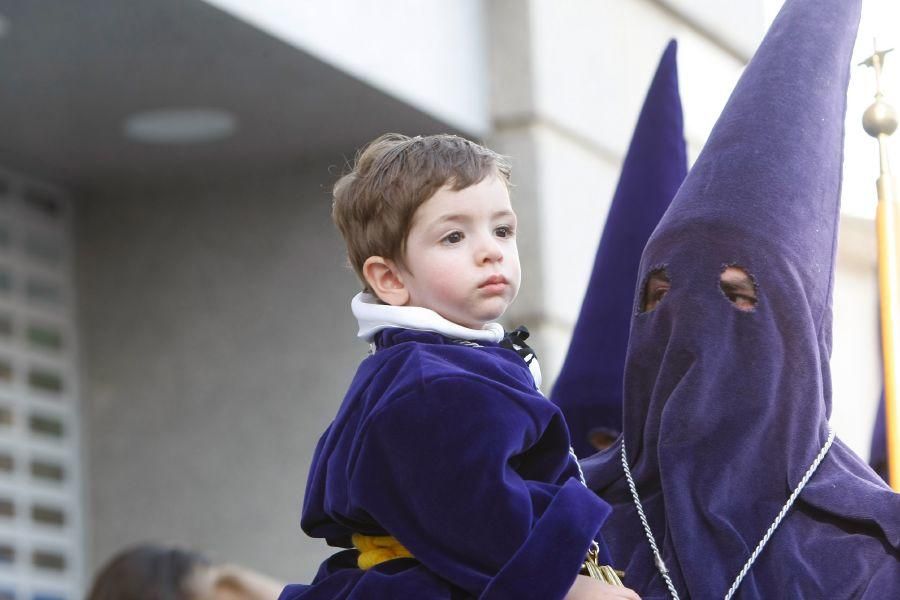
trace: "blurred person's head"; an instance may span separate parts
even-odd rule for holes
[[[176,548],[147,544],[143,544],[122,551],[109,560],[97,575],[87,600],[199,600],[205,586],[206,575],[210,568],[209,560],[197,553]]]
[[[284,585],[261,573],[235,565],[214,565],[200,553],[172,547],[150,544],[141,544],[122,551],[113,557],[97,574],[87,600],[276,600]]]

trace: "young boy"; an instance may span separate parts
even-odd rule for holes
[[[509,166],[502,157],[470,141],[447,135],[410,138],[390,133],[372,142],[359,156],[352,171],[338,182],[334,191],[334,219],[347,244],[350,261],[366,290],[351,301],[360,326],[359,336],[372,344],[372,353],[361,364],[335,419],[319,441],[310,471],[301,523],[305,533],[346,549],[325,561],[311,586],[288,586],[282,594],[284,600],[333,598],[388,599],[532,598],[537,599],[638,598],[632,591],[578,575],[608,513],[608,505],[584,487],[560,411],[539,392],[528,365],[516,350],[525,345],[505,343],[499,319],[516,296],[520,282],[515,217],[508,194]],[[601,563],[607,555],[601,542]]]

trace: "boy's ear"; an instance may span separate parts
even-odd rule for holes
[[[362,271],[367,284],[381,301],[393,306],[405,306],[409,300],[409,294],[395,261],[378,256],[371,256],[364,263]]]

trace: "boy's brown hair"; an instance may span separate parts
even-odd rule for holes
[[[445,185],[456,192],[476,184],[495,173],[509,185],[510,165],[504,157],[478,144],[454,135],[409,136],[389,132],[372,141],[358,154],[351,170],[336,182],[333,192],[333,218],[347,245],[349,261],[367,291],[371,291],[365,280],[362,269],[365,262],[370,256],[381,256],[402,263],[408,235],[416,209]]]

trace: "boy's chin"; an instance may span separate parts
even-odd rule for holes
[[[449,314],[450,311],[435,311],[445,318],[453,322],[471,329],[482,329],[486,324],[494,322],[501,318],[510,304],[504,300],[498,298],[494,301],[487,303],[483,303],[476,307],[469,307],[469,310],[463,310],[454,314]]]
[[[449,320],[459,325],[472,329],[478,330],[483,329],[486,324],[494,322],[502,316],[503,312],[496,314],[492,312],[490,313],[483,313],[476,315],[469,315],[461,316],[458,318],[443,316]]]
[[[493,309],[487,309],[481,312],[477,315],[472,315],[472,321],[477,323],[476,329],[481,329],[485,325],[489,323],[495,322],[501,318],[506,311],[508,304],[504,303],[503,305]]]

